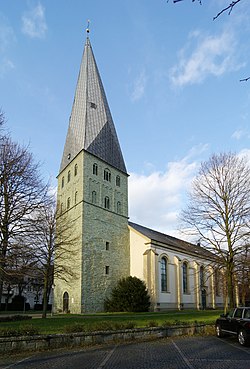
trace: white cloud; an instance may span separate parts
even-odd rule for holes
[[[12,28],[8,25],[8,21],[1,13],[0,16],[0,78],[1,78],[10,70],[14,69],[14,63],[10,59],[7,54],[8,54],[8,50],[11,46],[12,44],[16,42],[16,40],[14,32]]]
[[[15,67],[12,61],[8,59],[5,56],[4,58],[0,60],[0,78],[1,78],[9,71],[15,68]]]
[[[131,98],[133,102],[138,100],[142,98],[144,94],[146,85],[147,79],[146,75],[145,70],[142,70],[139,75],[134,82],[133,91],[131,97]]]
[[[170,78],[174,86],[178,86],[181,87],[189,84],[200,83],[209,75],[219,76],[225,73],[227,73],[233,70],[237,70],[243,65],[238,63],[237,62],[236,57],[237,43],[233,33],[227,29],[217,36],[205,35],[198,31],[190,33],[186,47],[181,50],[179,54],[179,60],[177,66],[173,67],[170,72]]]
[[[25,13],[22,17],[22,32],[32,38],[44,38],[47,30],[47,26],[45,18],[45,11],[43,7],[39,2],[35,7],[26,12]]]
[[[168,163],[167,167],[165,172],[154,171],[148,175],[143,174],[131,173],[129,180],[129,208],[130,220],[157,230],[174,235],[178,235],[178,215],[185,202],[186,193],[196,173],[199,163],[196,159],[207,147],[207,145],[197,147],[189,151],[187,156],[178,161]]]
[[[242,149],[238,154],[239,157],[242,158],[246,158],[248,161],[250,166],[250,149]]]
[[[239,129],[237,130],[234,132],[233,131],[232,138],[233,138],[237,140],[240,140],[244,135],[244,131]]]

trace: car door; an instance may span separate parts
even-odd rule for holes
[[[222,314],[220,320],[220,325],[222,330],[229,331],[231,328],[231,321],[234,314],[235,309],[232,310],[230,310],[226,315]]]
[[[234,314],[230,322],[230,331],[236,334],[237,334],[239,325],[240,325],[240,321],[242,318],[243,309],[241,308],[237,308],[236,310],[235,308]]]

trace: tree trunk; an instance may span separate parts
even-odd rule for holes
[[[45,274],[44,279],[44,283],[43,300],[43,309],[42,318],[46,318],[47,314],[47,304],[48,300],[47,296],[48,294],[48,276],[46,272]]]
[[[233,270],[232,272],[231,267],[229,267],[228,274],[228,297],[229,307],[230,309],[234,307],[235,303],[234,302],[234,291],[233,274]]]

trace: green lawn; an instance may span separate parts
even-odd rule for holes
[[[136,314],[127,313],[75,315],[57,315],[49,316],[45,319],[39,318],[33,318],[27,321],[4,322],[0,323],[0,330],[13,329],[21,329],[31,325],[42,334],[64,333],[75,327],[79,326],[83,327],[83,330],[100,330],[103,328],[111,326],[116,326],[133,323],[134,327],[158,326],[182,323],[203,322],[209,324],[213,324],[218,316],[223,312],[220,310],[194,311],[185,310],[183,311],[175,311],[156,313],[134,313]]]

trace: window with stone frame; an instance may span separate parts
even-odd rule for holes
[[[119,200],[117,203],[117,213],[120,214],[121,214],[122,209],[121,204],[121,203]]]
[[[104,180],[109,181],[107,182],[111,182],[111,174],[110,170],[106,168],[104,171]]]
[[[67,209],[71,208],[70,207],[70,197],[68,197],[67,202]]]
[[[76,176],[78,173],[78,166],[79,165],[75,164],[74,169],[74,175]]]
[[[167,269],[168,261],[166,257],[162,257],[161,260],[161,292],[167,292]]]
[[[71,177],[71,173],[69,169],[67,177],[67,181],[70,182]]]
[[[97,203],[97,195],[96,191],[92,191],[92,203],[95,204]]]
[[[200,268],[200,287],[204,287],[205,283],[204,268],[202,265]]]
[[[110,209],[110,200],[108,196],[107,195],[104,199],[104,205],[105,209]]]
[[[183,293],[186,294],[188,293],[188,264],[187,262],[183,262],[182,268],[183,270]]]
[[[93,165],[93,173],[94,175],[98,175],[98,166],[95,162]]]
[[[116,177],[116,186],[120,187],[120,177],[118,174]]]
[[[62,178],[61,185],[63,189],[64,186],[64,175]]]

